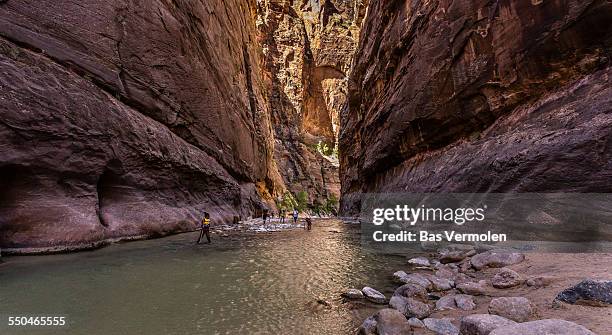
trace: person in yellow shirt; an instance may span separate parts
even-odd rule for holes
[[[199,244],[201,239],[202,239],[203,235],[207,235],[206,236],[208,243],[211,243],[210,234],[210,217],[208,212],[204,212],[204,217],[201,222],[201,231],[198,240],[197,239],[197,244]]]

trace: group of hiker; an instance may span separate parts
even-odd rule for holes
[[[271,213],[266,209],[264,209],[262,215],[263,222],[265,225],[268,219],[269,218],[273,218],[275,213],[271,212]],[[298,209],[293,209],[292,216],[294,224],[297,224],[299,213]],[[285,220],[286,214],[285,210],[280,210],[278,214],[278,215],[280,219],[280,223],[285,223]]]
[[[204,212],[200,227],[200,233],[196,244],[199,244],[203,237],[206,236],[207,242],[211,244],[210,231],[210,215],[208,212]],[[306,217],[305,220],[304,229],[311,230],[312,228],[312,221],[310,217]],[[293,209],[292,213],[293,223],[297,224],[299,216],[299,212],[297,209]],[[269,214],[268,210],[264,210],[262,214],[263,223],[265,224],[268,220]],[[281,220],[281,224],[285,222],[285,210],[279,211],[279,216]]]

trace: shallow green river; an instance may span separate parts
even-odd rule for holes
[[[63,255],[19,257],[6,257],[0,267],[0,315],[5,323],[8,316],[29,315],[66,316],[68,326],[63,328],[33,328],[21,329],[0,324],[0,334],[336,334],[352,334],[363,319],[374,311],[373,306],[361,306],[344,302],[338,295],[347,288],[369,285],[388,293],[392,288],[390,274],[404,263],[404,258],[367,252],[360,247],[358,227],[333,220],[315,222],[313,231],[296,230],[274,233],[263,233],[243,239],[235,238],[215,239],[212,246],[194,245],[195,233],[184,234],[162,239],[116,244],[101,250]]]

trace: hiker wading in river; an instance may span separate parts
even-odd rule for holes
[[[201,222],[201,231],[198,240],[197,239],[197,244],[199,244],[204,234],[206,236],[208,243],[211,243],[210,234],[210,218],[209,213],[205,212],[204,213],[204,217]]]
[[[294,209],[293,212],[293,218],[294,224],[297,224],[298,218],[299,213],[297,209]]]
[[[305,218],[306,223],[305,224],[305,229],[310,230],[312,229],[312,219],[310,217],[306,217],[308,218]]]

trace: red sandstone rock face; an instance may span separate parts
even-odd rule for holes
[[[610,61],[612,42],[612,4],[606,1],[449,1],[422,2],[380,1],[371,4],[361,34],[361,39],[349,85],[349,108],[341,117],[342,130],[340,141],[343,208],[346,213],[357,211],[359,194],[363,192],[481,192],[534,191],[612,192],[612,130],[610,76]]]
[[[264,54],[264,68],[268,92],[269,109],[276,138],[274,157],[286,188],[294,194],[305,189],[310,196],[310,201],[322,203],[331,196],[339,197],[340,185],[337,170],[337,161],[325,158],[314,149],[319,142],[324,143],[333,149],[338,134],[339,112],[346,106],[347,76],[358,39],[359,26],[365,13],[365,4],[359,0],[331,0],[298,2],[279,0],[258,1],[258,26]]]
[[[255,185],[266,184],[271,191],[281,181],[273,161],[273,138],[260,70],[260,47],[257,42],[254,1],[235,0],[195,2],[149,1],[14,1],[0,3],[0,173],[0,248],[42,248],[71,245],[85,246],[105,239],[141,235],[150,236],[191,229],[203,210],[209,211],[217,222],[237,214],[246,215],[262,204]]]

